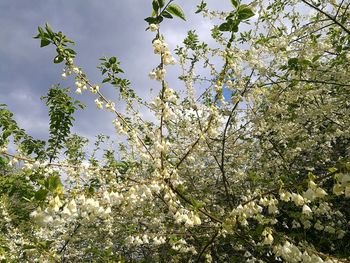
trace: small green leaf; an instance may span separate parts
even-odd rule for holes
[[[112,64],[116,63],[117,60],[116,57],[112,57],[109,59],[109,63]]]
[[[44,47],[50,44],[51,43],[50,40],[46,39],[47,38],[42,38],[41,41],[40,47]]]
[[[238,6],[238,1],[234,0],[230,0],[233,6],[236,7]]]
[[[64,59],[64,57],[60,55],[57,55],[54,59],[54,63],[59,64],[57,63],[61,63]]]
[[[197,14],[203,11],[205,8],[207,4],[202,0],[200,4],[198,6],[197,4],[197,9],[195,13]]]
[[[39,201],[41,201],[45,200],[46,197],[48,193],[48,190],[44,189],[42,189],[38,190],[35,194],[35,199]]]
[[[161,16],[159,16],[155,18],[155,24],[159,24],[163,21],[163,17]]]
[[[250,7],[246,5],[242,5],[240,6],[239,6],[237,11],[238,13],[238,19],[240,20],[244,20],[248,19],[256,14],[254,14],[254,13]]]
[[[106,78],[101,82],[104,83],[108,82],[112,79],[109,78]]]
[[[39,25],[38,30],[40,36],[44,36],[44,31]]]
[[[65,50],[71,54],[74,55],[76,55],[76,52],[72,49],[66,48]]]
[[[231,27],[229,23],[227,22],[222,23],[219,27],[219,30],[223,32],[228,31],[232,30],[231,29]]]
[[[238,21],[234,21],[234,23],[232,25],[232,32],[238,32],[239,29],[238,24],[239,26],[239,21],[237,22]]]
[[[153,10],[156,14],[159,9],[159,5],[157,0],[153,0],[152,4]]]
[[[171,19],[174,17],[168,12],[166,11],[163,11],[162,14],[163,17]]]
[[[328,169],[330,171],[328,172],[335,173],[338,169],[337,168],[333,167]]]
[[[171,14],[180,18],[184,20],[186,20],[185,15],[183,11],[179,5],[175,4],[171,4],[167,7],[166,11],[167,11]]]
[[[160,8],[161,8],[165,5],[165,1],[163,0],[157,0]]]
[[[49,23],[46,22],[45,24],[45,28],[50,37],[52,37],[54,34],[53,30],[52,29],[52,28]]]
[[[65,42],[68,43],[72,43],[70,44],[75,45],[75,42],[72,40],[66,37],[65,38]]]
[[[163,21],[163,17],[161,16],[157,16],[159,17],[148,17],[145,19],[144,20],[150,24],[158,24],[162,22]]]
[[[48,183],[49,187],[48,187],[51,191],[56,192],[60,190],[62,186],[61,180],[60,180],[59,176],[55,175],[57,176],[51,176],[48,181]]]
[[[230,19],[226,22],[225,22],[219,26],[219,30],[225,32],[223,31],[238,32],[238,26],[240,22],[240,21]]]
[[[298,68],[298,64],[299,60],[298,58],[290,58],[288,61],[288,67],[291,69],[296,69]]]
[[[129,164],[127,162],[123,161],[118,163],[117,162],[117,167],[118,171],[122,174],[125,174],[129,168]]]

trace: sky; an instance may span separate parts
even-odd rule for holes
[[[105,56],[116,56],[121,62],[121,66],[125,72],[124,77],[130,80],[135,91],[142,97],[149,97],[149,88],[157,89],[157,82],[148,79],[148,73],[159,63],[159,57],[154,54],[151,42],[155,35],[145,30],[147,25],[144,19],[151,14],[151,0],[4,0],[0,0],[0,104],[5,103],[14,114],[19,125],[35,138],[44,140],[48,135],[48,111],[40,97],[46,94],[51,85],[58,84],[62,87],[72,86],[72,82],[61,80],[63,64],[56,65],[51,61],[55,55],[55,50],[52,46],[41,48],[38,40],[32,38],[37,32],[37,27],[49,23],[55,31],[61,31],[77,44],[74,48],[78,54],[75,60],[76,64],[81,66],[93,83],[101,83],[102,78],[97,67],[99,58]],[[201,15],[193,15],[200,0],[177,0],[176,2],[185,10],[187,22],[178,19],[174,20],[167,20],[163,25],[162,31],[169,45],[170,49],[174,49],[186,36],[186,32],[191,29],[196,29],[201,41],[206,41],[210,39],[210,30],[213,25],[212,21],[203,19]],[[114,130],[111,120],[113,116],[107,112],[97,110],[93,103],[94,97],[87,93],[83,95],[73,95],[87,105],[86,109],[75,114],[76,121],[72,131],[91,139],[101,133],[112,135]],[[208,6],[218,10],[227,10],[230,6],[230,0],[208,0]],[[112,99],[117,98],[117,92],[111,87],[102,87],[103,91]],[[176,82],[176,67],[169,75],[169,80]]]

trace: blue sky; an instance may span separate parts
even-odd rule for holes
[[[62,87],[70,86],[71,82],[66,82],[61,79],[62,65],[56,65],[51,62],[55,52],[52,47],[40,48],[39,41],[31,37],[36,34],[37,26],[49,22],[56,31],[62,31],[77,43],[74,49],[78,52],[76,63],[83,68],[92,82],[99,83],[102,79],[97,69],[98,59],[103,56],[117,56],[126,74],[125,77],[131,80],[134,89],[143,97],[149,96],[148,90],[152,87],[157,89],[157,83],[148,79],[148,72],[157,65],[159,58],[153,54],[151,42],[154,35],[144,29],[147,25],[143,19],[151,14],[151,0],[40,0],[0,0],[0,7],[0,85],[0,103],[6,103],[11,111],[15,112],[15,117],[19,124],[35,137],[40,138],[46,138],[48,133],[48,113],[40,97],[46,94],[51,85],[60,83]],[[211,22],[194,13],[199,0],[177,0],[176,2],[184,8],[188,21],[175,20],[164,22],[163,31],[172,50],[183,40],[188,30],[196,28],[202,40],[208,40],[210,34]],[[111,122],[112,116],[105,112],[98,111],[93,104],[94,97],[88,94],[76,97],[89,106],[85,110],[77,113],[75,126],[73,131],[91,138],[100,133],[113,134],[113,129]],[[208,5],[219,10],[226,10],[230,5],[229,0],[210,0]],[[112,98],[117,98],[117,93],[110,87],[106,87],[105,92]],[[176,83],[176,69],[171,69],[168,79]]]

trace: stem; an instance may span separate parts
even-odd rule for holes
[[[335,17],[336,19],[342,6],[344,2],[344,0],[342,0],[338,8],[336,13]]]
[[[69,238],[70,239],[67,239],[65,243],[59,252],[59,253],[63,253],[62,256],[62,262],[63,260],[64,253],[68,245],[72,238],[78,230],[80,228],[81,224],[82,223],[78,223],[75,227]]]
[[[288,80],[284,80],[272,82],[266,83],[259,85],[259,87],[270,86],[268,85],[277,84],[291,82],[295,81],[308,83],[325,84],[332,85],[343,86],[350,87],[350,84],[344,84],[340,83],[332,82],[317,80],[299,79],[292,79]]]
[[[159,126],[160,134],[160,142],[162,146],[163,144],[163,133],[164,115],[164,106],[165,108],[164,93],[165,93],[166,85],[164,80],[162,80],[161,101],[163,102],[163,106],[161,111],[160,128]],[[165,170],[164,169],[164,154],[162,150],[160,154],[161,162],[161,171]],[[164,53],[160,53],[161,57],[160,69],[162,70],[164,69],[163,54]],[[158,31],[158,36],[159,34],[159,29]],[[170,0],[169,4],[171,2]]]
[[[176,189],[172,183],[167,179],[165,181],[172,191],[177,194],[180,198],[184,200],[184,201],[192,206],[194,206],[191,200],[190,200]],[[223,222],[223,221],[217,218],[209,213],[205,210],[201,208],[198,208],[198,212],[199,211],[203,214],[211,219],[214,223],[218,223],[222,224]]]
[[[221,166],[222,176],[226,194],[229,204],[231,211],[233,208],[233,201],[228,191],[229,182],[226,176],[225,165],[225,156],[226,140],[226,136],[232,117],[239,104],[239,100],[238,100],[233,107],[230,113],[229,117],[227,121],[224,129],[222,142],[221,161]],[[246,82],[244,90],[241,92],[240,96],[244,95],[248,88],[248,84],[250,83],[251,78],[254,73],[254,68],[251,72],[251,73],[247,82]]]
[[[217,231],[205,246],[204,246],[199,255],[196,262],[198,262],[196,263],[200,262],[201,259],[203,254],[204,254],[206,250],[214,241],[218,235],[219,233],[219,231]]]

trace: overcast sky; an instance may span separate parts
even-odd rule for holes
[[[15,113],[15,118],[21,127],[37,138],[47,138],[48,130],[48,111],[39,97],[46,94],[51,85],[61,83],[62,88],[72,84],[61,79],[63,64],[56,65],[51,62],[55,52],[53,47],[40,48],[38,40],[31,38],[37,33],[37,26],[43,26],[45,22],[49,22],[55,31],[62,31],[77,43],[75,49],[78,53],[75,64],[82,66],[91,81],[98,84],[102,79],[97,69],[98,59],[103,56],[117,56],[126,74],[126,78],[130,79],[135,90],[142,96],[146,96],[150,87],[157,88],[157,83],[148,79],[148,72],[156,66],[159,59],[153,52],[151,41],[155,35],[145,30],[147,25],[143,19],[151,14],[151,0],[4,0],[0,0],[0,102],[8,105],[9,109]],[[176,2],[184,8],[187,18],[187,23],[180,20],[167,20],[164,24],[163,31],[171,48],[182,42],[188,30],[196,28],[202,40],[207,40],[210,35],[211,22],[203,19],[200,15],[193,15],[199,0],[177,0]],[[91,138],[100,133],[113,134],[113,128],[110,122],[112,117],[103,111],[98,111],[92,103],[94,98],[89,94],[77,97],[87,105],[87,109],[76,114],[76,123],[73,131]],[[226,10],[230,5],[229,0],[210,0],[208,5],[219,10]],[[109,86],[108,96],[116,96],[116,92]]]

